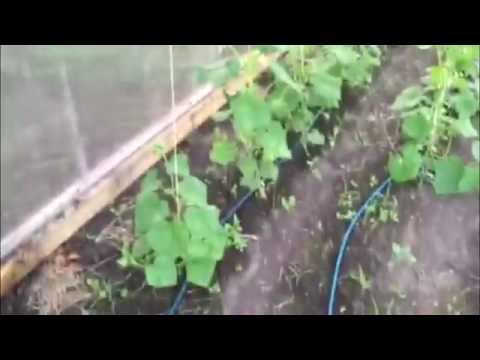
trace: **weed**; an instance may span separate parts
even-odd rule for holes
[[[86,283],[89,288],[90,289],[95,302],[105,300],[111,303],[114,299],[113,294],[113,287],[111,283],[103,279],[91,278],[86,279]]]
[[[296,205],[296,200],[294,196],[292,195],[291,194],[288,198],[282,197],[281,200],[282,207],[288,212],[289,212],[293,211]]]
[[[417,261],[416,257],[412,253],[411,249],[409,245],[401,245],[396,242],[392,243],[392,248],[391,265],[403,265],[410,266],[414,265]]]
[[[341,193],[339,198],[338,205],[338,210],[336,215],[337,219],[341,220],[345,220],[349,221],[353,218],[356,212],[356,208],[358,207],[360,200],[361,195],[359,191],[353,190],[346,190]]]
[[[367,207],[366,212],[366,217],[364,222],[368,223],[372,230],[376,228],[380,224],[386,224],[390,222],[399,222],[398,207],[398,202],[395,196],[389,195],[391,194],[387,194],[380,199],[373,201],[371,205]]]
[[[357,272],[350,272],[349,277],[353,280],[354,280],[360,285],[362,293],[366,291],[371,289],[372,284],[372,280],[367,278],[365,274],[361,265],[359,265],[358,270]]]

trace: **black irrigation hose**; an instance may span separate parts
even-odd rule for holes
[[[243,206],[253,195],[257,190],[249,190],[246,194],[239,199],[227,212],[226,215],[219,221],[222,225],[228,222]],[[169,315],[175,315],[178,311],[185,297],[188,285],[186,279],[185,279],[172,305],[166,314]],[[302,148],[302,143],[298,140],[293,147],[292,152],[292,160],[296,160],[299,156],[300,151]],[[310,129],[314,128],[318,122],[320,117],[320,111],[317,115],[313,125],[312,125]],[[278,165],[280,166],[291,160],[282,160],[284,161],[279,161]]]

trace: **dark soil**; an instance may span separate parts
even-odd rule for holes
[[[346,106],[340,138],[334,149],[321,157],[316,166],[322,176],[321,180],[316,179],[309,170],[299,164],[292,164],[282,178],[281,191],[296,196],[297,206],[291,215],[280,209],[267,210],[257,203],[249,203],[242,211],[242,223],[246,232],[257,234],[260,240],[249,247],[247,256],[237,256],[224,262],[222,281],[224,311],[228,314],[325,314],[334,261],[346,224],[336,219],[337,203],[340,195],[344,190],[344,182],[353,179],[359,184],[364,201],[370,191],[368,185],[370,176],[374,175],[381,181],[386,178],[385,166],[388,152],[398,141],[396,126],[398,122],[389,109],[396,95],[403,89],[419,80],[432,59],[411,46],[393,49],[390,59],[385,63],[369,91]],[[343,314],[417,314],[454,313],[471,314],[479,312],[479,213],[478,196],[471,195],[442,198],[434,195],[430,186],[420,187],[393,187],[392,194],[398,198],[400,223],[383,226],[374,231],[362,228],[354,235],[343,266],[337,304]],[[415,265],[389,269],[393,242],[410,246],[418,261]],[[347,278],[350,271],[357,270],[359,265],[373,282],[371,291],[362,292],[358,284]],[[454,150],[467,156],[468,148],[459,143]],[[242,263],[243,271],[232,275],[235,261]]]
[[[342,130],[333,149],[324,151],[312,167],[322,175],[320,180],[309,167],[303,154],[294,162],[289,162],[282,166],[280,180],[265,200],[257,199],[248,201],[238,213],[244,232],[256,236],[259,240],[251,240],[245,253],[228,252],[218,271],[221,294],[213,294],[201,289],[190,290],[181,308],[181,314],[325,314],[335,258],[347,224],[336,217],[338,200],[347,183],[353,180],[358,184],[363,202],[372,190],[368,184],[373,174],[381,181],[386,177],[385,167],[389,151],[398,144],[398,121],[389,109],[396,95],[404,88],[419,81],[426,68],[433,60],[428,54],[417,51],[414,47],[402,46],[392,50],[368,91],[347,96],[341,121]],[[478,195],[454,196],[444,198],[433,195],[430,185],[419,186],[393,186],[391,194],[398,199],[399,222],[382,225],[373,230],[367,224],[358,228],[353,237],[342,268],[336,311],[345,314],[479,314],[479,210]],[[119,238],[131,236],[132,210],[124,212],[113,240],[93,241],[87,234],[97,237],[115,217],[106,209],[64,246],[66,253],[78,253],[83,279],[93,277],[107,280],[115,290],[111,300],[82,302],[62,313],[117,314],[162,314],[172,302],[176,290],[153,290],[145,286],[143,274],[120,269],[115,260],[119,255]],[[210,122],[198,129],[181,147],[188,155],[193,173],[209,183],[209,200],[225,210],[236,201],[230,192],[235,176],[213,168],[207,171],[214,124]],[[28,290],[41,274],[42,268],[30,275],[14,293],[2,300],[2,313],[33,313],[27,305]],[[393,242],[409,246],[417,260],[416,264],[391,266]],[[360,266],[372,284],[370,289],[363,292],[358,283],[348,276]],[[296,207],[290,214],[280,206],[280,197],[291,194],[296,197]],[[115,208],[130,202],[138,189],[137,183],[114,204]],[[468,146],[458,142],[453,150],[468,157]],[[123,289],[128,289],[128,294],[124,300],[119,293]],[[331,124],[320,125],[331,132]]]

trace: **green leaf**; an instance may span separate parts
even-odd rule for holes
[[[467,91],[470,85],[469,81],[462,77],[457,76],[453,78],[452,85],[452,89],[456,89],[460,91],[461,92]]]
[[[230,163],[235,161],[237,156],[237,147],[235,143],[231,141],[227,140],[216,140],[213,144],[212,149],[210,153],[210,158],[212,161],[224,166]]]
[[[282,84],[280,85],[276,85],[274,90],[268,98],[268,103],[272,113],[275,117],[282,120],[290,116],[290,115],[298,106],[301,100],[301,96],[296,92],[290,88]]]
[[[262,160],[260,163],[260,175],[263,179],[267,179],[275,182],[278,178],[279,172],[278,167],[274,162],[270,161],[266,161]]]
[[[351,47],[353,46],[345,45],[326,45],[323,47],[333,54],[342,65],[352,64],[353,63],[357,61],[359,57],[359,54]]]
[[[230,104],[233,114],[233,123],[236,133],[243,139],[253,137],[256,130],[268,127],[272,119],[271,113],[268,105],[260,96],[256,94],[250,89],[243,92],[231,100]]]
[[[476,140],[472,142],[472,154],[474,158],[476,161],[480,161],[480,141],[478,140]]]
[[[219,222],[219,211],[216,207],[212,206],[202,207],[203,208],[195,207],[188,207],[184,213],[184,217],[185,223],[192,237],[197,238],[208,238],[211,234],[222,230],[221,226]]]
[[[433,126],[429,119],[427,118],[425,113],[421,111],[417,111],[407,116],[405,120],[402,125],[402,132],[407,136],[419,142],[427,140],[430,135]]]
[[[422,158],[415,144],[406,144],[403,148],[401,154],[391,155],[388,162],[388,166],[389,172],[393,180],[397,182],[404,182],[415,179],[417,176],[422,164]]]
[[[418,105],[422,101],[423,97],[423,93],[422,89],[418,86],[413,86],[405,89],[398,95],[395,101],[392,106],[393,111],[401,111],[405,110],[410,109]]]
[[[174,259],[170,258],[166,256],[157,256],[153,264],[145,266],[145,270],[146,280],[149,285],[157,288],[161,288],[175,286],[177,283],[177,270]]]
[[[374,68],[380,66],[381,62],[381,54],[372,53],[373,51],[366,49],[362,47],[362,55],[358,61],[350,65],[343,70],[342,75],[349,84],[353,86],[364,87],[372,82]]]
[[[179,252],[179,256],[184,258],[185,256],[185,252],[187,248],[189,243],[190,235],[189,231],[185,223],[177,220],[173,220],[171,223],[172,231],[173,236],[177,244],[177,247]]]
[[[326,73],[317,73],[312,76],[311,80],[313,87],[313,92],[310,99],[311,105],[316,106],[320,106],[326,109],[333,108],[338,108],[341,97],[341,90],[342,82],[341,78],[333,76],[325,72]]]
[[[291,49],[292,45],[259,45],[255,47],[261,52],[266,54],[274,52],[282,52],[290,50],[290,47]]]
[[[479,107],[478,101],[472,91],[467,89],[462,92],[452,97],[452,103],[454,108],[458,114],[460,118],[469,118],[477,112]]]
[[[206,239],[206,243],[210,245],[209,258],[217,261],[223,259],[225,249],[228,243],[228,233],[222,229],[222,230],[212,234]]]
[[[293,80],[287,71],[281,64],[277,62],[273,62],[270,67],[276,79],[280,82],[282,82],[286,84],[294,90],[299,93],[302,94],[302,89],[300,85]]]
[[[452,63],[457,71],[462,71],[473,76],[478,73],[478,63],[480,48],[478,45],[453,45],[451,46],[446,46],[447,60]]]
[[[458,157],[453,155],[445,159],[435,161],[434,166],[435,173],[434,186],[436,193],[440,195],[453,194],[458,192],[458,185],[462,177],[464,169],[464,165],[462,160]]]
[[[212,279],[215,270],[216,262],[215,260],[205,259],[200,259],[196,260],[192,260],[186,264],[187,280],[191,283],[198,286],[208,288]]]
[[[153,192],[147,193],[140,193],[136,200],[135,213],[135,234],[138,236],[148,231],[152,225],[165,219],[169,214],[170,210],[167,201],[161,200],[157,194]]]
[[[461,118],[455,120],[452,124],[452,128],[458,133],[465,137],[466,138],[473,138],[478,136],[478,132],[477,131],[473,126],[470,117],[459,117]]]
[[[370,83],[372,77],[372,73],[371,69],[373,65],[376,65],[376,63],[371,64],[371,57],[362,56],[361,58],[354,63],[350,64],[342,69],[342,77],[352,86],[364,86]]]
[[[186,177],[190,175],[190,172],[188,159],[186,155],[184,154],[177,154],[177,172],[178,176]],[[166,170],[167,172],[170,176],[174,176],[175,174],[175,156],[172,156],[169,160],[165,165]]]
[[[145,238],[148,245],[152,249],[158,254],[168,256],[174,258],[174,259],[180,255],[180,250],[173,233],[172,223],[168,221],[163,221],[153,225],[147,233]]]
[[[475,191],[479,191],[480,187],[480,168],[478,164],[474,165],[465,166],[463,174],[461,179],[458,185],[458,191],[462,193],[472,192]]]
[[[159,189],[160,185],[160,182],[158,176],[158,170],[154,168],[154,169],[149,170],[141,182],[141,193],[146,193],[153,192]]]
[[[277,122],[273,122],[268,128],[258,133],[256,140],[259,146],[263,147],[263,158],[267,161],[273,161],[280,158],[288,159],[291,158],[291,154],[287,144],[287,134],[285,129]]]
[[[240,184],[250,189],[256,189],[260,188],[262,184],[257,163],[257,161],[253,158],[249,158],[245,157],[240,159],[237,165],[242,174],[242,178]]]
[[[310,62],[306,64],[306,69],[307,73],[311,74],[322,73],[332,73],[335,67],[339,66],[339,64],[336,60],[331,57],[326,58],[324,57],[318,57],[310,60]]]
[[[317,130],[315,129],[308,133],[307,137],[307,141],[315,145],[324,145],[325,143],[325,136]]]
[[[304,129],[308,129],[313,125],[314,119],[314,115],[306,106],[302,106],[295,113],[288,123],[289,127],[293,130],[297,132],[302,132],[306,130]]]
[[[209,251],[210,249],[204,238],[192,238],[188,246],[187,250],[187,254],[189,259],[195,259],[208,257]]]
[[[180,197],[182,198],[186,205],[193,205],[202,206],[207,205],[207,188],[205,184],[200,180],[195,177],[189,176],[183,179],[179,184],[179,189]]]
[[[271,96],[273,97],[270,97],[268,102],[272,115],[279,119],[284,119],[288,117],[289,117],[291,111],[288,106],[288,105],[284,100],[283,98],[277,97]]]

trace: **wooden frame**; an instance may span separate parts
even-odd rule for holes
[[[167,151],[171,150],[228,102],[226,95],[233,95],[252,80],[243,75],[229,82],[223,89],[215,89],[210,86],[204,87],[178,106],[165,118],[159,120],[154,126],[142,133],[120,150],[101,164],[86,177],[73,185],[2,240],[2,259],[0,273],[0,296],[3,296],[77,231],[132,184],[151,167],[160,160],[153,150],[155,144],[162,144]],[[280,56],[276,54],[268,56],[260,56],[257,76],[266,70],[271,62]]]

